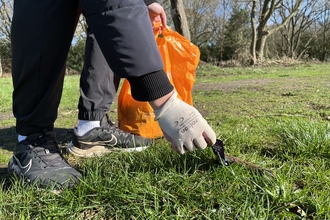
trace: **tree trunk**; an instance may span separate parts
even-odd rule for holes
[[[188,23],[184,9],[183,2],[182,0],[171,0],[171,14],[175,28],[176,31],[189,40],[191,40],[189,28]]]
[[[252,35],[252,39],[250,47],[250,52],[251,58],[250,63],[251,65],[255,65],[256,63],[256,43],[257,39],[256,24],[255,13],[256,15],[256,0],[253,0],[253,3],[251,13],[251,23]]]
[[[263,32],[262,30],[258,30],[258,32],[256,33],[258,33],[256,45],[256,55],[257,59],[261,61],[263,59],[264,55],[264,49],[267,37],[268,37],[269,33],[267,32]]]
[[[0,58],[0,78],[2,75],[2,70],[1,57]]]

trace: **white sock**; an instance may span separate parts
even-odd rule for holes
[[[18,135],[18,142],[25,140],[27,137],[28,136]]]
[[[96,127],[100,127],[100,121],[95,121],[83,120],[79,120],[78,122],[77,131],[79,136],[83,136],[86,133],[92,129]]]

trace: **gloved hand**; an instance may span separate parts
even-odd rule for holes
[[[155,120],[158,120],[160,126],[163,132],[166,139],[171,142],[173,150],[181,154],[183,154],[189,151],[193,151],[198,148],[199,149],[205,149],[208,145],[211,146],[215,144],[216,140],[216,136],[213,130],[202,116],[197,109],[184,102],[177,97],[176,91],[167,101],[161,108],[154,111],[155,115]]]

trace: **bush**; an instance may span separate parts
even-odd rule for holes
[[[3,74],[7,74],[11,73],[11,61],[12,57],[11,52],[11,46],[10,42],[7,41],[3,39],[1,40],[0,41],[0,68],[2,68],[2,72]],[[1,73],[0,76],[2,75]]]
[[[67,61],[67,67],[70,71],[70,72],[74,71],[75,72],[81,72],[82,69],[84,64],[84,56],[85,44],[85,40],[83,39],[76,42],[76,43],[71,46],[68,56]]]

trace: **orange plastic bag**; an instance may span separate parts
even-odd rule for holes
[[[198,48],[188,40],[178,33],[174,31],[169,27],[162,30],[162,34],[155,34],[156,41],[161,54],[164,65],[164,70],[170,81],[174,86],[179,98],[189,104],[193,106],[192,95],[192,90],[195,79],[195,71],[200,59],[200,52]],[[139,135],[148,138],[159,138],[163,136],[162,132],[157,121],[154,120],[155,116],[152,107],[146,102],[138,102],[132,98],[130,88],[129,82],[125,79],[118,97],[118,114],[119,128],[124,131]]]

